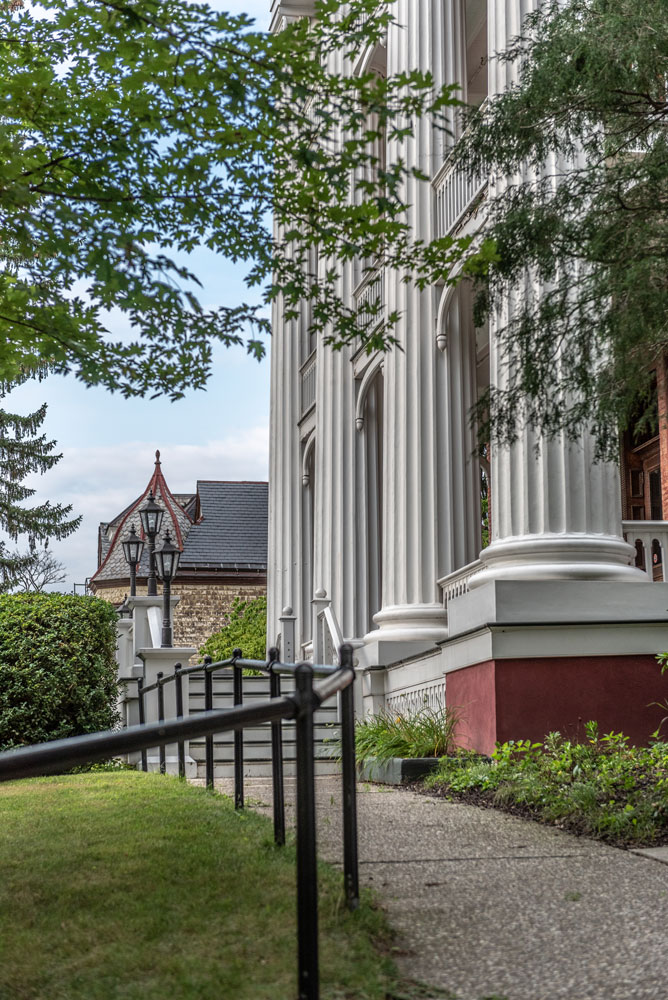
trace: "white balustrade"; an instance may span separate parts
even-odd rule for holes
[[[451,234],[482,196],[487,186],[487,178],[469,174],[458,167],[449,158],[434,179],[433,183],[436,199],[436,236],[441,238]]]
[[[436,581],[441,589],[444,608],[447,610],[448,602],[464,594],[469,592],[469,582],[472,576],[481,568],[481,563],[479,559]]]
[[[668,556],[668,521],[639,521],[631,520],[623,522],[624,539],[636,549],[636,566],[646,572],[651,580],[662,583],[665,579],[663,567]]]
[[[368,272],[363,280],[358,286],[354,294],[358,319],[358,327],[370,335],[382,323],[385,317],[385,274],[383,269],[377,269]]]
[[[300,370],[301,389],[300,410],[302,416],[314,405],[316,397],[316,387],[317,361],[316,352],[314,351],[302,366]]]

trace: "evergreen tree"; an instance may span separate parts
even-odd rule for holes
[[[480,440],[511,440],[525,423],[548,435],[563,432],[576,438],[585,426],[594,428],[600,457],[616,457],[619,432],[644,405],[646,421],[651,421],[651,370],[668,351],[667,295],[668,287],[668,4],[663,0],[549,0],[523,24],[523,32],[498,59],[516,67],[518,84],[467,115],[468,131],[454,152],[462,169],[490,174],[502,183],[490,188],[484,234],[496,243],[496,259],[478,280],[475,306],[477,323],[493,313],[500,326],[501,357],[511,372],[508,386],[492,388],[479,405]]]
[[[66,537],[76,530],[81,521],[81,517],[71,518],[72,505],[52,504],[48,501],[32,507],[24,505],[37,491],[25,485],[24,481],[30,474],[47,472],[63,457],[53,451],[57,442],[47,440],[46,435],[38,433],[46,415],[46,403],[33,413],[23,416],[0,408],[0,529],[14,541],[21,535],[27,535],[33,548],[37,541],[45,542],[52,538],[59,539]],[[34,557],[32,552],[27,555],[8,552],[6,543],[0,541],[0,590],[9,590],[16,584],[18,572],[30,564]],[[4,397],[12,386],[6,385],[0,386],[0,398]]]

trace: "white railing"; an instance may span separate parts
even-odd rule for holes
[[[447,611],[448,602],[464,594],[469,592],[469,582],[471,578],[482,566],[480,560],[476,560],[437,581],[442,592],[443,606]]]
[[[487,187],[488,177],[469,173],[456,166],[452,151],[432,181],[436,199],[436,236],[440,238],[450,235],[476,206],[482,198]]]
[[[665,578],[663,568],[668,557],[668,521],[623,521],[623,530],[625,540],[636,549],[636,566],[644,570],[652,581],[663,582]]]
[[[426,708],[435,711],[441,710],[446,705],[445,690],[445,681],[438,679],[421,685],[392,692],[386,699],[386,710],[394,714],[400,714],[409,716],[414,715]]]
[[[385,317],[385,276],[384,269],[378,269],[368,272],[355,290],[354,295],[358,320],[358,327],[368,333],[372,333]]]
[[[316,386],[317,364],[316,352],[314,351],[302,366],[300,370],[300,413],[302,416],[314,405],[316,397]]]
[[[479,201],[487,186],[487,178],[469,174],[458,168],[450,158],[445,163],[432,182],[435,191],[436,203],[436,236],[440,238],[450,235]]]

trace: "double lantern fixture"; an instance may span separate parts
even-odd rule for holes
[[[142,529],[148,539],[149,549],[149,572],[147,584],[147,596],[157,596],[157,587],[156,572],[163,582],[163,601],[162,648],[168,648],[173,646],[173,632],[171,618],[171,583],[177,571],[181,551],[173,544],[169,531],[166,531],[162,548],[156,552],[156,539],[161,529],[164,513],[161,507],[157,504],[151,490],[146,502],[139,511]],[[136,573],[144,548],[144,542],[136,533],[133,524],[129,534],[122,544],[125,558],[130,567],[130,596],[136,596]]]

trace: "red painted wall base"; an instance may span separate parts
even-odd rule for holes
[[[446,703],[462,714],[457,736],[459,745],[489,754],[497,741],[524,739],[540,742],[548,732],[557,730],[570,739],[584,739],[584,723],[590,720],[598,721],[600,732],[623,731],[635,745],[645,744],[668,711],[649,703],[668,699],[668,677],[662,675],[653,655],[626,655],[617,656],[490,660],[446,674]],[[668,738],[668,721],[664,727]]]

